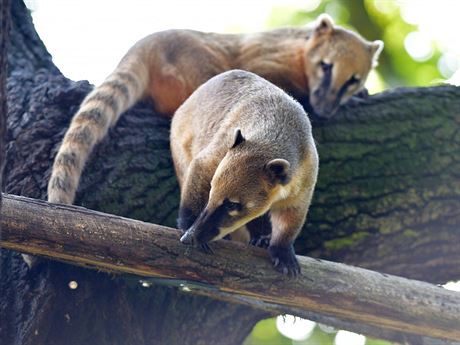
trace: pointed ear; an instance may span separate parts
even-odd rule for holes
[[[231,145],[230,148],[233,148],[237,146],[246,140],[243,136],[240,129],[238,127],[235,131],[233,140]]]
[[[266,164],[265,167],[266,172],[270,180],[275,183],[286,184],[289,182],[290,173],[290,164],[287,160],[283,159],[273,159]]]
[[[376,40],[376,41],[371,42],[369,46],[368,46],[372,56],[372,67],[376,67],[378,63],[377,61],[379,56],[382,51],[384,47],[384,45],[383,41],[379,40]]]
[[[314,29],[314,32],[319,35],[329,33],[333,30],[334,25],[334,21],[333,20],[328,14],[324,13],[325,14],[322,14],[317,17]]]

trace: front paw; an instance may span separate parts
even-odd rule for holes
[[[287,247],[275,246],[270,246],[268,249],[271,259],[275,268],[280,272],[286,275],[294,277],[300,274],[300,267],[295,254],[294,249],[292,244]]]

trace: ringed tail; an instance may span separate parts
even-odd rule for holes
[[[148,84],[148,69],[140,60],[132,61],[129,57],[125,57],[114,71],[107,78],[102,84],[89,93],[82,103],[78,111],[73,117],[56,156],[54,162],[50,179],[48,185],[48,201],[55,203],[73,204],[82,171],[87,160],[95,145],[105,137],[110,127],[114,126],[122,113],[132,106],[138,100],[143,97]]]

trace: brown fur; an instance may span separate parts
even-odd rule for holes
[[[304,101],[310,100],[310,105],[318,114],[332,114],[338,105],[360,90],[381,49],[381,42],[370,43],[350,31],[334,26],[330,17],[320,16],[313,26],[302,28],[288,28],[253,34],[227,35],[184,30],[172,30],[156,33],[141,40],[130,49],[113,73],[87,96],[71,123],[56,157],[48,187],[48,201],[72,204],[84,165],[92,149],[106,134],[109,128],[115,124],[122,113],[140,99],[147,96],[153,100],[157,111],[170,117],[178,107],[202,84],[215,75],[236,68],[254,72],[277,85],[299,100]],[[335,64],[332,87],[326,89],[320,85],[324,76],[319,63],[325,59]],[[339,86],[353,76],[359,76],[359,82],[351,86],[343,96],[338,97]]]
[[[308,118],[301,106],[277,87],[252,73],[238,70],[220,74],[199,87],[176,112],[171,125],[171,150],[181,189],[181,202],[179,216],[179,228],[186,232],[183,238],[186,243],[195,242],[203,245],[238,231],[236,238],[245,231],[245,224],[270,212],[272,235],[269,250],[274,261],[284,273],[297,274],[298,265],[293,252],[292,245],[305,220],[315,186],[318,169],[318,158]],[[236,207],[228,210],[229,203]]]

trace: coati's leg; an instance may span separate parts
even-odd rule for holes
[[[209,196],[210,186],[210,179],[213,176],[208,173],[209,168],[204,159],[200,158],[195,158],[190,164],[185,175],[184,183],[182,187],[178,223],[178,228],[183,231],[185,231],[190,228],[205,207]]]
[[[268,250],[273,263],[277,270],[287,275],[294,276],[300,273],[300,267],[295,255],[293,244],[304,223],[306,217],[307,209],[304,205],[304,207],[298,207],[285,209],[273,210],[271,212],[272,236]]]
[[[193,224],[205,207],[209,196],[210,186],[210,179],[213,175],[209,173],[209,166],[203,158],[196,158],[191,162],[186,174],[184,184],[182,188],[178,222],[178,229],[185,233]],[[200,246],[203,251],[207,253],[213,253],[212,248],[206,243],[200,244]]]
[[[246,224],[246,228],[247,228],[250,234],[250,244],[259,247],[265,248],[269,247],[272,229],[269,214],[268,212],[263,215],[257,218]]]

